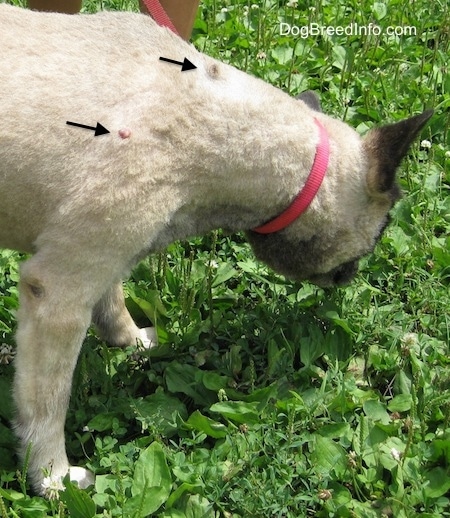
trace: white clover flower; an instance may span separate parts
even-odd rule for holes
[[[266,59],[267,56],[265,52],[263,51],[259,51],[256,56],[258,60],[261,60]]]
[[[449,158],[450,160],[450,151],[446,151],[445,154],[445,158]]]
[[[4,344],[0,345],[0,364],[8,365],[13,359],[15,354],[15,351],[14,351],[12,346],[7,344]]]
[[[223,13],[227,13],[228,12],[228,8],[224,7],[221,9],[222,14]]]
[[[296,8],[298,5],[298,1],[296,0],[289,0],[286,5],[291,8]]]
[[[214,260],[210,260],[208,263],[208,267],[212,269],[217,269],[219,265],[218,266],[218,262]]]
[[[225,390],[223,389],[219,389],[218,394],[218,398],[219,402],[228,401],[228,398]]]
[[[64,487],[61,481],[61,479],[49,476],[48,476],[43,479],[42,488],[44,496],[50,500],[55,500],[59,499],[59,495],[60,491],[64,490]]]
[[[390,452],[392,456],[395,460],[400,461],[402,456],[402,453],[398,450],[396,448],[392,448],[390,451]]]
[[[413,347],[419,344],[418,334],[414,333],[405,333],[405,334],[401,339],[402,344],[405,346],[409,347]]]
[[[256,4],[252,4],[251,7],[251,9],[255,10],[259,9],[259,6]]]
[[[422,140],[420,143],[420,147],[426,149],[430,149],[432,144],[431,143],[429,140]]]
[[[401,351],[402,355],[406,357],[412,354],[416,355],[420,355],[420,347],[419,336],[415,333],[406,333],[401,339]]]
[[[318,496],[318,498],[325,501],[331,499],[332,497],[332,493],[330,490],[326,489],[321,489],[323,490],[320,490],[317,496]]]

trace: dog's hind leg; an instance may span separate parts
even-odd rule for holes
[[[70,470],[65,448],[64,431],[65,418],[71,390],[72,375],[86,331],[91,321],[92,309],[96,299],[95,291],[103,292],[98,282],[92,281],[82,268],[75,268],[71,271],[67,262],[61,261],[61,257],[38,253],[22,265],[19,287],[19,299],[20,305],[18,316],[16,371],[14,382],[14,396],[16,407],[15,430],[21,442],[21,454],[23,458],[28,448],[30,452],[28,472],[34,487],[38,492],[45,494],[44,479],[58,483]],[[86,487],[92,480],[92,474],[81,468],[74,468],[71,476],[77,479],[80,486]]]
[[[134,322],[125,305],[123,291],[121,283],[116,283],[108,290],[97,303],[94,308],[92,319],[102,338],[111,344],[117,346],[135,345],[137,340],[141,341],[145,348],[149,348],[156,345],[157,340],[154,328],[147,328],[139,329]]]

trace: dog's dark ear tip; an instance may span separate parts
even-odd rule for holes
[[[424,124],[434,115],[435,111],[434,109],[430,108],[429,108],[422,113],[422,119],[424,122]]]
[[[417,132],[419,132],[426,124],[429,120],[434,114],[435,113],[434,109],[430,108],[423,111],[423,112],[416,115],[412,117],[411,118],[410,120],[415,122],[417,127]]]
[[[323,112],[322,111],[319,98],[317,94],[311,90],[308,90],[303,92],[297,96],[297,100],[301,100],[302,101],[308,106],[312,109],[319,112]]]
[[[366,148],[369,158],[376,166],[371,171],[368,177],[368,184],[370,192],[374,194],[384,194],[388,193],[392,199],[398,199],[398,188],[395,184],[395,173],[397,168],[408,151],[411,144],[434,113],[434,109],[428,109],[421,113],[406,119],[371,130],[364,139],[363,144]]]

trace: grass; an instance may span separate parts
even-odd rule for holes
[[[437,112],[401,168],[400,179],[405,195],[393,211],[393,222],[372,256],[362,261],[360,275],[350,287],[332,291],[291,283],[256,262],[242,238],[217,231],[204,238],[171,245],[166,253],[148,258],[136,268],[126,286],[128,307],[138,322],[157,324],[161,347],[148,353],[111,349],[89,332],[77,367],[67,423],[67,446],[72,462],[90,467],[97,475],[95,490],[81,491],[69,482],[61,498],[48,501],[33,495],[26,481],[26,466],[19,469],[9,423],[12,413],[10,398],[0,399],[0,517],[215,517],[450,517],[450,369],[449,365],[450,197],[450,77],[448,68],[450,21],[448,1],[394,0],[385,3],[349,0],[298,2],[267,0],[255,4],[240,0],[204,0],[196,22],[193,38],[196,47],[294,94],[308,88],[319,91],[325,111],[343,119],[362,132],[375,124],[394,121],[432,106]],[[14,315],[17,305],[18,254],[4,250],[0,255],[0,393],[11,391]],[[295,25],[346,26],[352,23],[416,27],[416,35],[397,37],[386,34],[298,37],[280,35],[279,22]],[[136,9],[134,1],[86,1],[83,9]]]

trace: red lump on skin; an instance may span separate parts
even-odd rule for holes
[[[131,130],[127,128],[124,128],[119,130],[119,136],[123,139],[129,138],[131,135]]]

